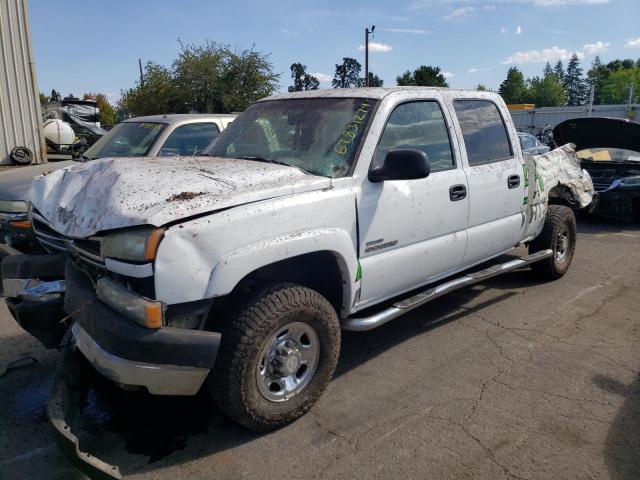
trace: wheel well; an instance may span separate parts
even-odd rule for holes
[[[558,184],[550,190],[549,195],[549,205],[563,205],[571,208],[575,208],[577,206],[572,193],[570,189],[564,185]]]
[[[252,272],[242,279],[234,290],[250,287],[257,282],[292,282],[313,289],[325,297],[339,313],[343,305],[344,281],[338,261],[335,255],[328,251],[319,251],[285,259],[260,268]]]

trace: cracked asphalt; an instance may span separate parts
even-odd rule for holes
[[[311,413],[282,430],[264,435],[251,434],[222,417],[204,391],[194,398],[161,398],[134,392],[124,392],[106,382],[99,383],[91,395],[81,427],[83,445],[103,459],[117,464],[130,479],[226,479],[283,476],[289,479],[396,478],[427,479],[640,479],[640,227],[599,220],[580,220],[577,253],[568,275],[556,282],[539,283],[524,269],[442,298],[376,330],[366,333],[344,334],[342,354],[336,377]],[[45,406],[57,353],[45,350],[14,324],[3,304],[0,313],[0,367],[21,356],[32,356],[38,363],[9,371],[0,378],[0,479],[84,479],[58,451],[45,418]]]

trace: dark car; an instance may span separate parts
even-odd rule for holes
[[[83,161],[109,157],[130,157],[180,155],[192,155],[204,149],[238,115],[232,114],[175,114],[132,118],[118,124],[102,137],[78,159],[16,168],[0,174],[0,259],[8,254],[31,253],[41,253],[42,247],[35,239],[28,219],[29,203],[29,191],[33,178]]]
[[[622,220],[627,222],[640,220],[640,123],[630,121],[625,119],[603,118],[577,118],[560,123],[554,129],[554,138],[557,144],[574,143],[583,168],[591,175],[595,189],[599,196],[599,202],[593,213]]]

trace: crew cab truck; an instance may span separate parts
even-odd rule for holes
[[[261,431],[282,427],[310,410],[334,374],[340,351],[341,330],[370,330],[447,292],[526,265],[542,279],[558,279],[571,265],[576,243],[576,224],[572,209],[558,204],[552,190],[563,186],[539,176],[533,156],[523,156],[517,134],[505,104],[496,93],[412,87],[341,89],[283,94],[255,102],[224,131],[205,155],[191,158],[103,159],[52,173],[35,181],[31,193],[33,230],[66,264],[65,310],[73,320],[49,406],[49,418],[85,469],[116,477],[116,470],[79,450],[69,416],[77,390],[76,372],[82,363],[118,384],[144,388],[156,395],[194,395],[204,384],[225,413],[249,429]],[[3,279],[18,271],[36,272],[41,258],[21,257],[3,265]],[[522,244],[529,245],[529,255],[473,271],[473,267],[494,259]]]

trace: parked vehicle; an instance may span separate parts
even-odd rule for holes
[[[547,153],[552,149],[550,147],[544,144],[534,136],[530,134],[522,132],[518,132],[518,136],[523,152],[529,153],[533,155],[539,155]]]
[[[593,213],[629,222],[640,219],[640,123],[614,118],[579,118],[565,121],[557,125],[554,130],[554,136],[562,143],[574,143],[583,167],[591,175],[595,189],[599,196],[598,203]]]
[[[546,125],[540,128],[536,134],[536,138],[544,145],[548,146],[552,149],[559,145],[562,145],[562,143],[555,140],[553,134],[553,129],[551,125]]]
[[[576,192],[575,203],[590,202],[591,181],[558,184],[565,169],[581,171],[570,146],[539,157],[523,156],[509,112],[499,94],[414,87],[340,89],[283,94],[254,103],[229,126],[203,156],[178,159],[104,159],[50,174],[34,182],[32,222],[37,237],[56,255],[7,258],[2,265],[3,284],[18,292],[29,275],[64,270],[67,291],[64,308],[73,320],[54,385],[48,409],[49,418],[80,466],[94,477],[118,477],[116,468],[80,451],[74,429],[85,371],[96,371],[120,385],[145,388],[154,395],[195,395],[205,383],[224,412],[249,429],[261,431],[282,427],[307,412],[318,399],[334,373],[340,351],[341,330],[363,331],[374,328],[451,291],[527,265],[542,279],[562,278],[571,264],[577,239],[573,210],[557,203],[564,197],[555,193],[560,186]],[[529,253],[468,274],[468,269],[503,255],[522,243],[529,246]],[[41,329],[54,324],[43,319]],[[45,291],[50,281],[38,284]]]
[[[0,173],[0,257],[18,253],[44,253],[41,246],[35,239],[28,217],[28,212],[30,207],[29,190],[34,177],[52,172],[88,160],[93,160],[106,157],[124,157],[183,155],[192,155],[206,148],[211,142],[237,115],[233,114],[214,115],[202,114],[190,114],[186,115],[162,115],[132,118],[124,121],[117,125],[101,138],[78,159],[18,168]]]

